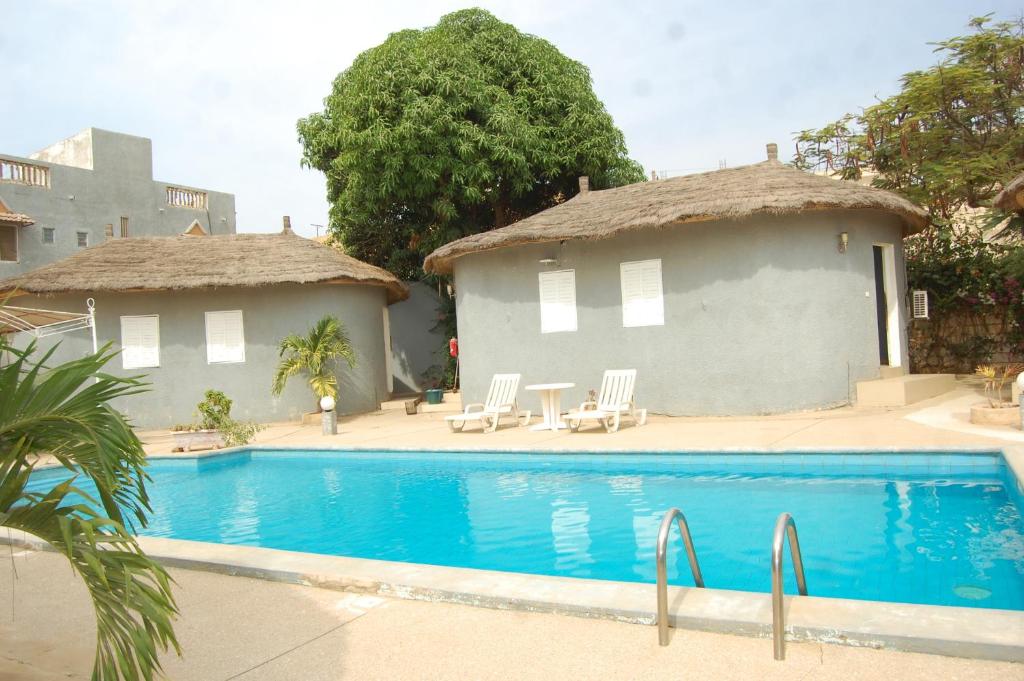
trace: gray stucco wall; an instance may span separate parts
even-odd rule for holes
[[[272,397],[270,388],[278,360],[277,343],[289,333],[304,334],[322,315],[333,314],[342,321],[357,353],[357,367],[352,371],[344,364],[339,370],[339,413],[354,413],[375,410],[386,396],[383,327],[383,308],[387,302],[384,288],[352,285],[280,285],[267,287],[128,294],[95,293],[99,342],[113,341],[120,349],[120,315],[159,315],[160,367],[123,370],[120,356],[107,365],[114,375],[146,374],[152,385],[150,392],[126,398],[117,405],[139,428],[165,427],[194,421],[194,409],[207,388],[223,390],[234,402],[232,414],[235,418],[263,422],[294,420],[315,409],[316,402],[302,375],[293,377],[280,397]],[[243,310],[245,363],[207,364],[205,334],[205,311]],[[87,294],[70,294],[47,298],[21,296],[12,301],[14,305],[84,312]],[[80,356],[91,350],[91,337],[87,329],[63,335],[56,360]],[[45,338],[41,344],[45,348],[55,341]],[[19,345],[25,342],[24,334],[18,338]]]
[[[167,205],[166,186],[192,188],[179,183],[154,181],[152,169],[152,142],[148,139],[90,128],[83,133],[29,158],[0,154],[3,158],[48,167],[50,174],[50,188],[0,181],[0,198],[12,211],[30,216],[36,224],[18,228],[19,262],[0,261],[0,278],[16,275],[79,252],[77,231],[88,232],[89,246],[105,241],[105,226],[112,223],[115,237],[119,237],[121,217],[129,217],[129,236],[172,236],[182,233],[195,219],[215,234],[236,233],[234,195],[206,190],[209,210],[196,210]],[[54,244],[43,243],[43,228],[55,228]],[[55,159],[85,167],[54,163],[45,159]]]
[[[900,225],[897,218],[875,212],[814,212],[798,216],[762,216],[739,222],[723,221],[644,231],[605,240],[529,245],[463,256],[454,262],[464,402],[483,401],[493,372],[520,372],[523,376],[518,400],[524,407],[539,411],[539,398],[521,387],[533,382],[574,381],[576,388],[563,392],[563,409],[585,399],[587,390],[598,389],[605,368],[637,368],[637,404],[659,414],[688,415],[758,414],[827,407],[849,402],[856,381],[879,376],[879,361],[872,246],[876,241],[895,245],[903,365],[906,361],[905,277]],[[662,260],[665,325],[623,329],[619,263],[655,258]],[[539,271],[575,269],[578,328],[577,332],[540,333]],[[838,252],[838,233],[850,233],[847,253]],[[542,258],[558,258],[557,266],[538,263]]]
[[[440,301],[436,290],[422,282],[405,282],[411,294],[408,299],[389,306],[392,347],[392,368],[395,394],[419,392],[424,391],[423,374],[434,365],[443,365],[447,360],[447,340],[442,333],[432,330],[438,323]]]

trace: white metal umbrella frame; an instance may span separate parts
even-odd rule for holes
[[[83,329],[91,329],[93,353],[98,352],[98,347],[95,323],[95,300],[89,297],[86,302],[88,312],[84,313],[37,309],[5,305],[0,305],[0,334],[19,333],[26,333],[38,338],[42,338]]]

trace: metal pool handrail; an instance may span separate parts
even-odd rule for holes
[[[668,646],[669,636],[667,584],[667,554],[668,536],[671,530],[673,520],[678,520],[678,524],[696,587],[703,588],[704,583],[686,520],[681,510],[677,508],[671,508],[664,516],[658,533],[656,554],[657,590],[657,618],[659,641],[660,646]]]
[[[808,594],[796,526],[792,517],[787,511],[779,515],[775,526],[772,545],[771,566],[774,654],[775,660],[785,660],[785,623],[782,562],[783,545],[788,533],[791,558],[793,563],[799,594],[804,596]]]

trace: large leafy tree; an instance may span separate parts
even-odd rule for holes
[[[465,235],[502,226],[560,202],[578,191],[577,176],[588,175],[596,189],[643,180],[642,168],[628,157],[623,136],[593,91],[589,70],[543,39],[523,33],[482,9],[468,9],[443,16],[435,27],[392,33],[384,43],[360,54],[349,68],[337,76],[323,111],[298,121],[298,133],[304,148],[304,163],[326,173],[332,230],[350,254],[386,268],[405,278],[418,278],[423,257],[439,245]]]
[[[145,456],[142,446],[122,415],[109,405],[111,400],[139,392],[144,387],[136,380],[102,374],[104,365],[115,355],[108,350],[48,368],[53,350],[35,359],[35,345],[16,350],[0,336],[0,352],[10,360],[0,368],[0,526],[22,531],[43,540],[67,558],[88,589],[96,616],[97,642],[93,681],[152,679],[160,670],[159,651],[178,647],[171,624],[176,611],[167,571],[143,553],[131,531],[131,525],[145,526],[149,505],[145,484]],[[50,456],[69,473],[63,481],[43,489],[29,481],[42,453]],[[89,494],[77,481],[90,482],[96,494]]]
[[[847,179],[858,179],[866,172],[876,173],[874,185],[899,192],[927,208],[934,223],[945,228],[964,214],[963,207],[976,208],[986,205],[1003,184],[1024,169],[1024,18],[997,23],[986,16],[971,20],[972,33],[935,44],[941,61],[929,69],[904,74],[899,92],[856,114],[849,114],[823,128],[799,132],[795,163],[802,168],[831,171]]]

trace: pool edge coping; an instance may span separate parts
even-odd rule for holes
[[[152,537],[138,537],[142,550],[165,566],[406,599],[462,604],[496,609],[551,613],[651,625],[656,622],[654,584],[648,584],[549,576],[324,555],[276,549]],[[787,639],[1011,662],[1024,662],[1024,611],[894,603],[809,596],[786,596]],[[669,586],[670,618],[674,627],[763,638],[771,637],[772,617],[770,593]],[[0,538],[0,543],[12,543],[37,550],[53,550],[42,541],[21,532]]]
[[[551,576],[313,554],[255,547],[230,546],[241,551],[220,551],[225,545],[146,537],[143,549],[169,564],[231,574],[244,574],[270,580],[419,600],[450,602],[484,607],[602,618],[648,625],[656,624],[655,585],[648,584]],[[786,596],[788,631],[794,640],[809,640],[1024,663],[1024,612],[961,607],[902,604],[817,597]],[[771,638],[771,594],[674,586],[669,589],[670,617],[675,627]],[[209,548],[209,555],[197,561],[195,551]]]

